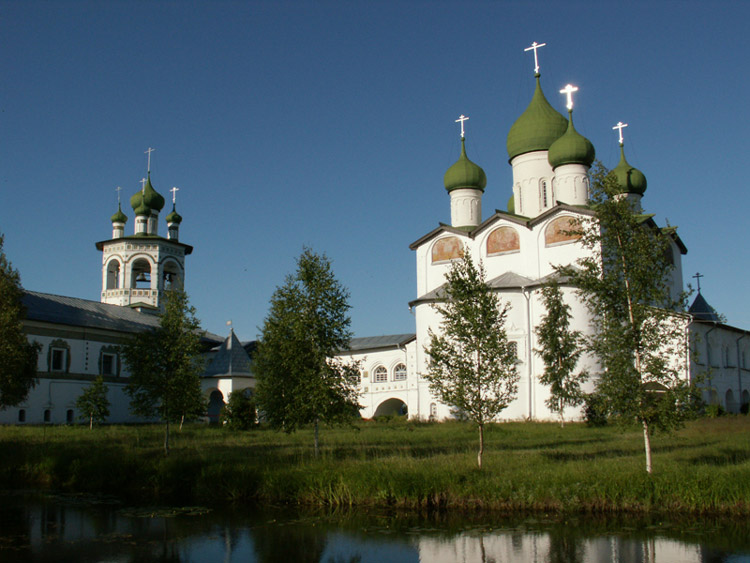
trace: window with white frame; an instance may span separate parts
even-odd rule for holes
[[[516,360],[516,361],[520,361],[518,357],[518,342],[514,341],[509,341],[508,344],[509,349],[511,353],[515,356]]]
[[[373,379],[375,383],[386,382],[388,381],[388,372],[385,366],[379,365],[381,366],[376,367],[374,371],[374,377]]]
[[[407,379],[407,369],[404,363],[400,363],[396,365],[393,371],[393,377],[394,381],[402,381]]]

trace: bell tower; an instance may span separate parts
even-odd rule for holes
[[[135,215],[134,231],[132,235],[125,235],[125,224],[129,218],[122,212],[118,186],[118,210],[112,217],[112,239],[96,242],[96,248],[102,252],[102,281],[101,302],[144,310],[161,311],[163,307],[163,295],[166,290],[183,287],[185,276],[185,256],[192,253],[193,247],[178,241],[179,226],[183,219],[176,211],[176,187],[172,189],[172,212],[167,216],[168,230],[167,238],[158,235],[158,224],[159,212],[164,208],[165,200],[154,188],[150,176],[151,151],[155,150],[150,148],[147,152],[148,156],[147,177],[141,180],[141,188],[129,199]]]

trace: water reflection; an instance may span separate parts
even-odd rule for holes
[[[195,510],[131,510],[93,498],[39,496],[0,494],[0,562],[91,561],[135,562],[147,561],[178,562],[208,561],[364,563],[368,562],[493,563],[507,562],[572,563],[626,562],[631,563],[750,563],[750,523],[744,520],[673,520],[609,518],[570,518],[566,520],[538,517],[501,518],[495,515],[424,514],[362,511],[301,513],[279,508],[216,510],[205,514]]]

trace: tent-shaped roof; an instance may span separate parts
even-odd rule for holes
[[[696,320],[715,322],[721,322],[721,319],[717,312],[708,303],[699,291],[688,311]]]
[[[250,376],[252,375],[250,358],[246,350],[236,336],[232,329],[229,336],[221,345],[203,374],[203,377],[244,376]]]

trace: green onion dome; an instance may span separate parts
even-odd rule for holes
[[[122,212],[121,207],[121,206],[118,202],[118,210],[111,218],[111,222],[114,223],[126,223],[128,219],[126,215]]]
[[[553,169],[565,164],[581,164],[590,167],[594,160],[595,156],[595,149],[591,142],[586,138],[578,133],[574,126],[572,118],[572,110],[570,110],[567,131],[560,137],[549,147],[548,156],[548,160]]]
[[[182,217],[176,212],[176,208],[173,204],[173,208],[171,212],[167,215],[166,219],[167,223],[175,223],[180,224],[182,221]]]
[[[511,195],[508,201],[507,208],[508,212],[512,214],[515,214],[515,208],[514,195]]]
[[[543,93],[540,84],[540,75],[536,73],[536,87],[531,102],[523,113],[515,122],[508,133],[507,142],[507,149],[510,162],[519,155],[538,150],[548,150],[554,141],[565,133],[568,123],[564,117],[550,105]]]
[[[144,198],[141,192],[137,192],[131,199],[131,205],[133,208],[136,216],[149,216],[151,213],[151,208],[145,204]]]
[[[625,157],[623,144],[620,144],[621,152],[620,162],[610,173],[614,178],[621,193],[628,193],[637,194],[643,196],[647,187],[647,181],[645,175],[640,171],[629,164]]]
[[[157,212],[161,211],[164,206],[165,202],[164,198],[154,189],[150,179],[150,172],[142,189],[131,197],[130,203],[134,210],[142,203],[146,205],[149,209]]]
[[[468,159],[465,149],[465,139],[461,138],[461,154],[457,162],[452,165],[446,172],[444,178],[444,184],[447,191],[463,188],[484,190],[487,182],[486,176],[483,169]]]

